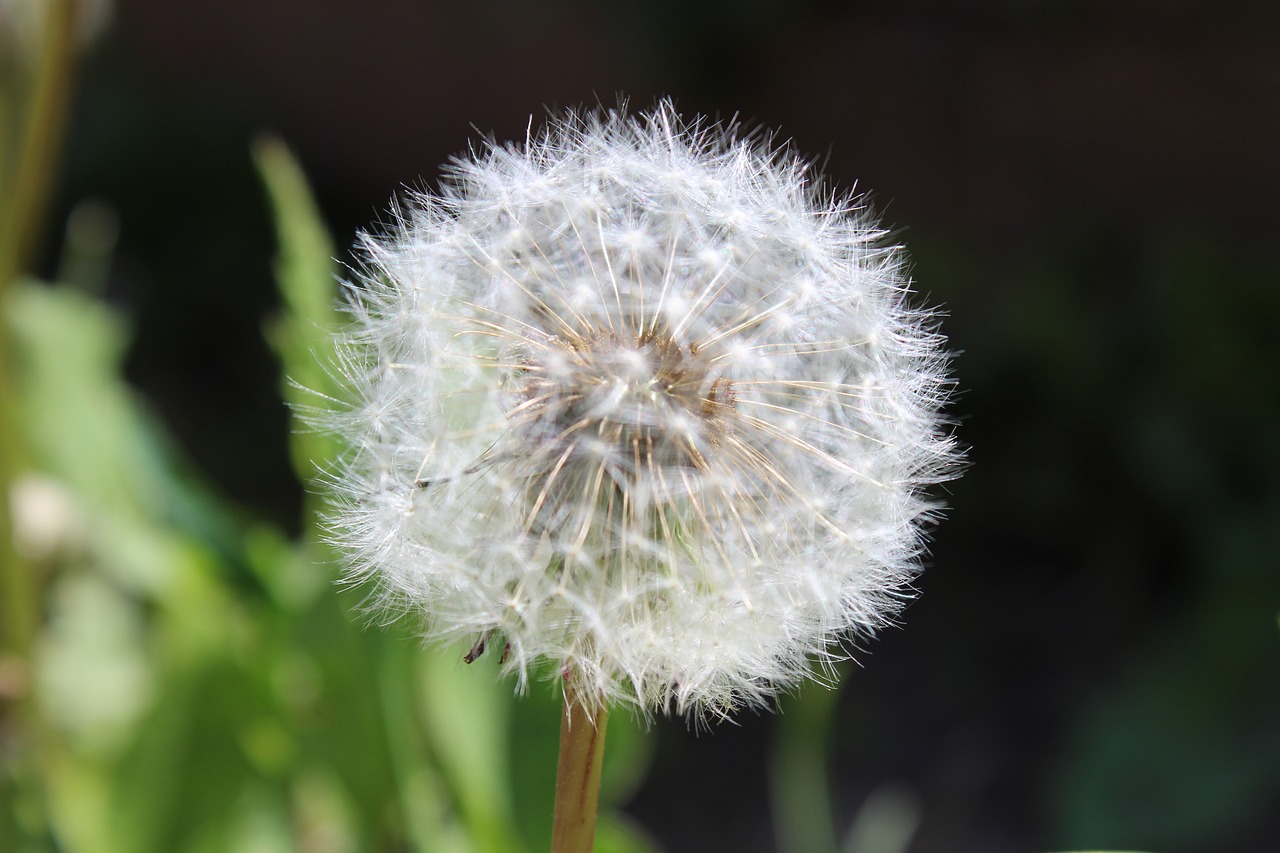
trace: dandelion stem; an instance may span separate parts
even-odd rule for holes
[[[551,853],[589,853],[593,848],[608,711],[601,703],[593,707],[576,691],[572,679],[567,676],[560,739]]]

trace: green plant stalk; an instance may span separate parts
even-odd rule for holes
[[[18,149],[10,167],[13,174],[4,176],[4,185],[11,189],[0,202],[0,306],[5,305],[10,286],[29,262],[45,207],[60,146],[72,79],[76,28],[76,0],[49,0],[42,48],[35,72]],[[21,460],[15,411],[15,381],[7,322],[0,321],[0,538],[0,595],[4,600],[3,651],[25,662],[36,627],[36,586],[15,550],[12,527],[11,488]]]
[[[10,682],[11,694],[0,694],[0,725],[26,733],[17,740],[20,748],[0,765],[0,799],[6,800],[22,789],[39,791],[41,741],[40,722],[30,702],[28,662],[38,623],[39,591],[34,577],[16,549],[13,526],[12,487],[23,460],[18,427],[15,372],[7,300],[17,276],[25,270],[35,245],[61,143],[73,73],[76,25],[76,0],[48,0],[42,48],[25,103],[16,98],[6,98],[5,107],[26,107],[16,152],[0,161],[0,600],[0,665],[18,677]],[[30,832],[41,833],[44,828],[43,797],[38,793],[32,805],[40,811],[27,817],[25,830],[9,823],[10,814],[0,815],[0,847]],[[0,135],[7,135],[10,129],[0,126]]]
[[[24,270],[34,249],[60,151],[74,71],[77,6],[76,0],[49,0],[44,25],[43,42],[35,72],[18,149],[12,165],[13,174],[5,178],[10,189],[2,203],[3,214],[0,218],[0,296],[16,275]]]
[[[14,388],[9,350],[8,317],[0,313],[0,596],[3,600],[3,628],[0,632],[0,658],[14,657],[18,662],[26,661],[34,630],[35,616],[35,593],[33,580],[18,554],[14,540],[12,501],[12,489],[19,458]],[[0,298],[0,312],[6,303]]]
[[[592,853],[598,808],[608,709],[602,707],[592,715],[587,710],[583,698],[575,693],[571,682],[566,678],[564,710],[562,717],[551,851],[555,853]]]

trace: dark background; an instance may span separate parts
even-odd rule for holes
[[[289,471],[276,365],[260,333],[277,306],[271,271],[275,237],[248,150],[257,133],[278,133],[301,157],[340,247],[378,219],[400,187],[434,182],[439,164],[484,133],[515,139],[548,107],[675,96],[679,108],[771,128],[820,162],[836,186],[865,188],[911,252],[922,298],[945,307],[961,392],[951,410],[973,467],[946,491],[950,518],[937,529],[919,600],[846,671],[830,755],[836,816],[843,828],[873,791],[896,790],[922,817],[911,851],[1020,851],[1098,846],[1176,851],[1280,850],[1280,342],[1280,4],[1265,2],[786,2],[782,0],[513,3],[119,0],[109,26],[82,62],[54,223],[85,197],[100,199],[118,214],[121,236],[107,292],[136,322],[129,371],[185,446],[221,488],[261,514],[297,529],[298,486]],[[669,851],[773,850],[766,772],[775,717],[750,715],[700,735],[678,720],[657,723],[654,771],[627,810]]]

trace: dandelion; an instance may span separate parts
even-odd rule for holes
[[[567,704],[592,719],[619,701],[642,710],[721,714],[759,704],[842,655],[840,642],[886,624],[909,595],[921,548],[921,524],[935,512],[922,488],[949,475],[955,452],[938,413],[950,387],[932,315],[909,307],[903,259],[859,198],[825,191],[805,161],[728,126],[683,121],[667,101],[636,120],[619,110],[568,114],[519,145],[489,144],[450,165],[438,194],[420,194],[395,209],[389,235],[361,238],[364,265],[350,292],[351,327],[341,336],[339,370],[356,402],[332,417],[353,448],[334,476],[340,498],[329,522],[357,580],[373,579],[382,605],[421,616],[430,639],[463,641],[469,662],[491,647],[522,687],[538,671],[565,676]]]

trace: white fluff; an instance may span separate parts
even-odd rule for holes
[[[718,125],[684,122],[665,101],[637,120],[617,111],[569,114],[521,145],[491,145],[451,165],[438,196],[418,195],[395,215],[393,234],[362,238],[365,267],[349,290],[352,325],[339,336],[340,372],[352,395],[351,406],[329,417],[352,447],[337,469],[333,537],[350,558],[352,580],[375,579],[381,605],[424,616],[429,639],[486,641],[523,683],[544,663],[579,680],[579,695],[634,702],[642,709],[725,713],[742,704],[758,704],[838,654],[840,640],[886,623],[908,595],[921,547],[920,523],[931,511],[921,487],[949,476],[955,456],[938,412],[950,385],[930,315],[907,308],[902,253],[888,244],[859,197],[830,198],[804,162]]]

